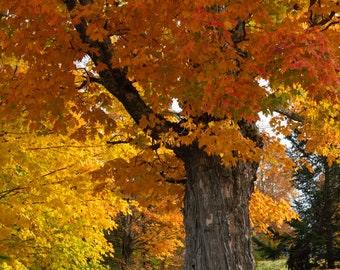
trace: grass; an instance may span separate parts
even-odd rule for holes
[[[280,260],[278,260],[272,261],[273,260],[257,261],[257,263],[256,270],[286,270],[288,269],[286,265],[286,260],[284,259]]]

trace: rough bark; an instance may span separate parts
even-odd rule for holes
[[[184,219],[186,231],[186,243],[185,270],[248,270],[255,269],[251,243],[248,205],[251,194],[253,190],[253,183],[256,177],[257,164],[240,162],[234,167],[227,167],[222,164],[220,158],[215,156],[209,156],[203,151],[195,147],[191,147],[179,152],[184,160],[187,174],[187,183],[184,204]]]

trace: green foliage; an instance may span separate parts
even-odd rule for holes
[[[267,259],[276,260],[282,257],[284,249],[282,241],[279,241],[275,242],[275,236],[268,237],[262,236],[261,240],[257,237],[253,236],[252,239],[255,245],[255,250],[258,257]],[[263,239],[264,237],[268,239]]]
[[[305,270],[323,267],[331,268],[335,266],[335,262],[340,260],[339,217],[340,175],[340,168],[338,163],[334,162],[330,162],[323,156],[307,152],[306,147],[306,141],[299,141],[299,132],[296,132],[287,138],[292,143],[289,152],[290,157],[296,164],[295,172],[292,181],[293,185],[298,191],[299,196],[294,201],[294,207],[299,215],[300,219],[293,219],[288,223],[292,231],[283,232],[278,229],[269,229],[269,234],[258,235],[252,239],[256,245],[256,254],[261,257],[274,259],[283,254],[288,255],[287,266],[293,270]]]
[[[294,186],[302,193],[295,201],[295,207],[302,220],[293,220],[290,224],[294,231],[290,247],[288,250],[289,255],[288,264],[290,268],[294,270],[305,269],[312,269],[312,267],[323,267],[334,268],[335,262],[340,260],[340,242],[339,235],[340,231],[339,218],[340,204],[339,206],[340,188],[340,167],[338,163],[334,162],[329,162],[326,157],[306,152],[305,141],[299,141],[298,137],[299,133],[297,132],[288,138],[292,144],[290,155],[298,165],[293,180]]]

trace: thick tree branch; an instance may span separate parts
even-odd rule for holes
[[[102,85],[122,103],[125,108],[136,122],[138,124],[143,115],[150,115],[152,111],[141,98],[138,92],[132,84],[126,77],[127,71],[126,69],[112,69],[110,62],[114,55],[109,37],[105,38],[102,42],[92,40],[86,35],[87,23],[83,18],[80,23],[74,26],[76,29],[80,36],[81,40],[85,43],[90,45],[90,48],[95,48],[99,50],[96,53],[90,50],[87,53],[96,65],[103,62],[108,68],[99,72]],[[76,1],[72,0],[63,0],[70,12],[76,7]],[[81,5],[86,5],[92,1],[81,1]]]
[[[258,128],[254,122],[251,123],[245,120],[239,120],[238,123],[239,129],[241,133],[244,137],[249,139],[256,143],[256,146],[260,148],[264,147],[263,146],[263,140]]]
[[[89,36],[87,36],[86,32],[88,24],[83,18],[80,23],[74,26],[76,29],[84,43],[88,44],[90,48],[87,53],[96,65],[101,64],[105,64],[107,68],[99,72],[100,78],[100,83],[114,96],[119,100],[127,111],[137,124],[139,124],[143,116],[147,117],[152,114],[154,114],[152,109],[148,106],[146,104],[133,84],[127,77],[127,68],[112,68],[111,64],[111,60],[114,56],[114,52],[111,46],[111,42],[109,36],[105,38],[102,42],[91,40]],[[151,131],[151,137],[156,140],[159,139],[159,135],[171,129],[181,135],[185,135],[186,134],[180,124],[167,121],[165,118],[160,115],[156,115],[161,124],[151,128],[148,127],[145,129]],[[249,138],[255,141],[260,148],[262,144],[261,140],[253,128],[254,124],[243,122],[243,121],[239,123],[240,129],[244,136]],[[244,22],[240,20],[239,21],[233,32],[234,43],[236,44],[244,40],[245,36]],[[65,3],[70,13],[75,7],[76,0],[64,0]],[[88,4],[91,0],[82,0],[81,5]],[[199,119],[199,121],[204,121],[206,114],[204,114]],[[207,122],[218,120],[210,117]],[[91,48],[96,48],[96,50],[91,50]]]
[[[102,42],[91,40],[89,36],[87,36],[86,32],[88,24],[83,18],[80,23],[74,26],[79,34],[82,41],[89,45],[90,49],[87,53],[95,64],[105,64],[107,68],[99,72],[100,78],[100,83],[114,96],[119,100],[127,111],[138,125],[143,116],[147,117],[153,113],[153,110],[148,106],[146,104],[133,84],[127,77],[127,68],[111,68],[111,60],[114,56],[114,52],[111,46],[111,42],[109,36],[105,38]],[[146,128],[147,130],[151,130],[151,135],[154,139],[158,139],[160,133],[165,132],[171,128],[176,131],[182,130],[179,125],[165,120],[161,115],[156,115],[162,124],[154,128]],[[65,3],[70,13],[75,7],[77,2],[73,0],[64,0]],[[85,5],[93,2],[89,0],[84,0],[79,3]],[[95,52],[90,48],[96,48],[98,52]]]
[[[168,178],[165,180],[167,183],[176,184],[185,184],[187,183],[187,179],[178,179]]]
[[[305,117],[291,111],[287,109],[280,106],[279,106],[275,108],[274,111],[280,114],[284,115],[290,119],[299,122],[303,122],[305,119]]]

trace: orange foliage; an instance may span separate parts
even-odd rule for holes
[[[283,190],[278,193],[263,194],[260,185],[254,194],[251,207],[253,225],[264,230],[269,221],[278,223],[295,216],[285,201],[284,190],[289,190],[285,181],[288,169],[278,167],[283,163],[290,166],[283,157],[282,150],[275,142],[263,150],[255,139],[242,133],[241,122],[255,123],[260,112],[272,116],[272,126],[275,133],[286,135],[297,129],[307,142],[307,149],[328,156],[330,160],[339,159],[340,129],[339,125],[340,49],[339,7],[335,1],[322,0],[310,5],[306,1],[236,0],[161,1],[67,0],[39,0],[25,1],[0,1],[0,114],[7,132],[16,120],[31,133],[42,135],[57,134],[78,142],[108,142],[104,153],[91,153],[95,167],[88,163],[77,167],[77,173],[82,175],[91,172],[91,187],[95,192],[107,194],[118,189],[121,194],[138,201],[139,207],[144,209],[151,205],[162,208],[165,199],[174,202],[171,206],[178,209],[182,204],[183,186],[170,184],[184,182],[186,176],[184,163],[173,153],[193,144],[213,156],[219,156],[224,166],[232,166],[241,161],[263,162],[263,169],[271,169],[263,174],[265,179],[272,179]],[[174,97],[178,100],[182,110],[178,115],[169,110]],[[11,160],[8,166],[17,173],[15,161]],[[267,80],[268,86],[259,86],[259,79]],[[159,249],[166,253],[166,247],[154,245],[154,250]],[[54,163],[54,171],[63,166]],[[266,195],[277,196],[276,202]],[[3,143],[1,153],[9,146]],[[37,163],[46,162],[40,156]],[[166,222],[167,216],[157,216]],[[17,207],[19,203],[9,202]],[[8,148],[12,152],[15,145]]]

